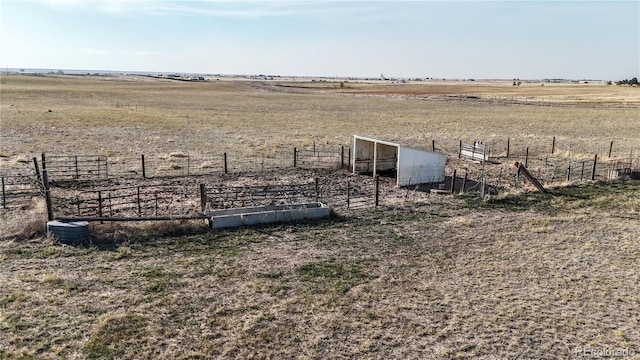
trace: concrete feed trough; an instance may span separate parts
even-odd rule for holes
[[[216,210],[209,213],[211,220],[211,229],[231,228],[281,222],[289,222],[329,217],[330,212],[330,208],[321,203],[304,203],[300,204],[263,206],[237,208],[233,209]]]

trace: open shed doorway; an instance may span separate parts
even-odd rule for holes
[[[397,186],[403,186],[444,181],[444,177],[446,159],[445,155],[431,151],[409,148],[396,143],[354,135],[353,140],[354,155],[353,168],[353,174],[366,174],[388,176],[396,178]]]

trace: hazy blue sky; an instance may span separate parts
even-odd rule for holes
[[[390,77],[483,78],[532,79],[547,78],[598,79],[616,80],[640,75],[640,1],[302,1],[160,1],[0,0],[1,48],[0,67],[212,73],[377,77],[382,73]]]

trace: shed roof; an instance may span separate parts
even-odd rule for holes
[[[388,141],[381,140],[354,134],[354,136],[353,134],[354,139],[358,139],[366,141],[374,142],[385,145],[405,148],[412,149],[417,151],[421,151],[446,156],[445,154],[426,149],[419,148],[402,145],[401,144]]]

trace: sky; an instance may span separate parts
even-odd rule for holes
[[[74,69],[219,74],[255,74],[293,76],[364,77],[428,78],[487,79],[584,79],[619,80],[640,76],[640,1],[318,1],[296,0],[274,1],[224,1],[220,0],[182,1],[114,0],[110,1],[54,0],[0,0],[0,67],[16,68]]]

